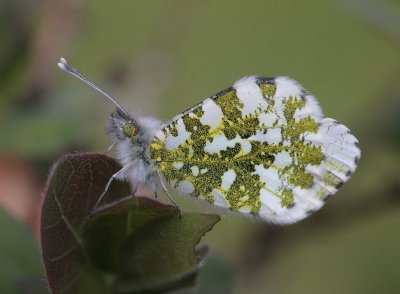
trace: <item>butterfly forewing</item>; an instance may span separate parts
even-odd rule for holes
[[[316,100],[294,81],[283,77],[273,78],[247,77],[236,82],[233,86],[205,100],[196,106],[177,116],[155,135],[151,145],[151,155],[168,183],[179,191],[206,200],[210,203],[244,213],[256,213],[268,221],[278,223],[292,223],[304,218],[321,207],[326,199],[335,192],[339,186],[347,180],[355,169],[360,155],[357,140],[346,127],[334,120],[324,117]]]

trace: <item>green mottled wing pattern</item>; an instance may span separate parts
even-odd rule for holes
[[[273,78],[247,77],[236,82],[233,86],[205,100],[201,103],[176,117],[154,136],[151,146],[151,155],[165,179],[168,183],[179,191],[205,200],[213,204],[244,213],[254,213],[270,222],[281,223],[292,223],[304,218],[312,212],[318,210],[329,196],[335,193],[340,185],[348,180],[355,169],[360,156],[357,140],[345,126],[332,119],[324,117],[316,99],[293,80],[283,77]]]

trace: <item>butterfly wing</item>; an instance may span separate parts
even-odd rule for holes
[[[182,192],[205,200],[216,205],[245,213],[255,213],[267,221],[282,224],[291,223],[301,220],[320,208],[328,197],[336,192],[340,185],[347,181],[356,168],[360,155],[360,151],[357,140],[345,126],[332,119],[324,117],[316,100],[296,82],[286,77],[269,78],[247,77],[238,81],[231,87],[207,99],[185,112],[177,116],[155,135],[151,145],[151,156],[170,185]]]

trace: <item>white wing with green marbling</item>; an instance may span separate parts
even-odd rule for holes
[[[155,135],[151,145],[151,155],[167,182],[181,192],[203,199],[215,205],[226,207],[239,212],[256,214],[267,221],[282,224],[291,223],[301,220],[320,208],[329,196],[335,193],[342,184],[347,181],[355,170],[360,157],[360,151],[357,140],[345,126],[332,119],[324,117],[317,101],[295,81],[284,77],[271,78],[247,77],[238,81],[231,87],[207,99],[185,112],[177,116]]]

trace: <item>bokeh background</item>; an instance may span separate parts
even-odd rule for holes
[[[105,120],[114,107],[102,97],[81,83],[58,70],[56,65],[60,56],[64,56],[87,76],[133,111],[157,116],[166,120],[213,94],[229,86],[240,77],[254,74],[268,76],[287,75],[299,81],[318,98],[326,114],[346,124],[360,140],[362,156],[359,168],[352,178],[322,210],[299,224],[283,227],[261,224],[245,218],[228,215],[202,240],[211,247],[211,256],[200,276],[199,293],[400,293],[400,278],[400,2],[395,0],[255,1],[172,0],[168,1],[122,1],[0,0],[0,289],[6,293],[26,292],[36,282],[39,293],[44,275],[39,253],[38,236],[38,221],[43,188],[52,163],[62,154],[72,151],[104,151],[110,144],[105,132]],[[184,198],[181,202],[186,209],[196,209],[196,204]]]

